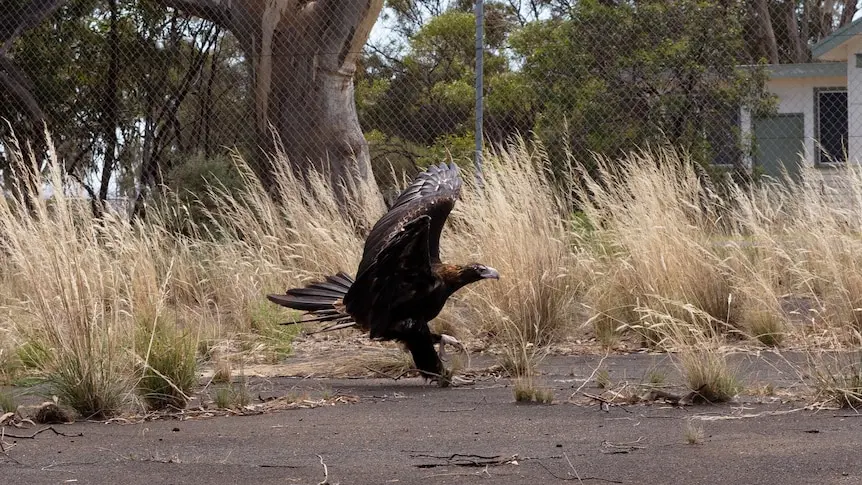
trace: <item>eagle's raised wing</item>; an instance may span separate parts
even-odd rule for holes
[[[397,322],[400,316],[392,314],[394,310],[418,299],[434,289],[435,279],[431,266],[429,247],[429,234],[432,218],[423,214],[405,223],[387,239],[386,245],[378,252],[376,256],[357,277],[344,299],[346,310],[363,326],[369,328],[372,338],[385,336],[389,326]]]
[[[388,245],[390,239],[400,232],[404,225],[420,216],[427,215],[430,219],[429,223],[428,244],[431,263],[440,262],[439,249],[440,236],[448,216],[460,195],[462,180],[457,165],[441,163],[430,167],[425,171],[417,175],[408,187],[403,190],[390,209],[373,227],[366,241],[362,260],[359,267],[357,276],[373,263],[383,248]]]

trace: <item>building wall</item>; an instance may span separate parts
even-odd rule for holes
[[[814,109],[814,89],[822,87],[848,87],[847,78],[840,76],[834,77],[779,78],[768,80],[767,87],[770,92],[778,96],[779,100],[777,111],[782,114],[799,113],[804,114],[805,152],[804,157],[806,165],[813,166],[815,162]],[[744,139],[749,139],[751,132],[751,117],[749,112],[744,110],[741,114],[741,128]],[[860,113],[862,113],[862,92],[858,92],[859,105]],[[862,69],[855,69],[854,75],[862,76]],[[850,152],[859,154],[862,161],[862,151]],[[859,85],[862,89],[862,77],[859,77]],[[849,139],[853,140],[852,127]],[[862,123],[860,123],[857,129],[862,130]],[[862,141],[862,137],[858,137],[856,141]],[[848,101],[850,98],[850,93],[848,93]],[[851,114],[851,127],[853,126]],[[862,116],[858,120],[862,122]]]
[[[848,161],[857,163],[862,162],[862,67],[857,67],[856,54],[862,52],[862,39],[854,38],[846,44],[847,54],[848,117]]]

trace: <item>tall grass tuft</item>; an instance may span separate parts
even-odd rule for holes
[[[458,204],[450,217],[451,225],[444,233],[443,249],[445,258],[457,262],[480,261],[499,270],[501,277],[499,281],[485,282],[468,287],[467,298],[478,311],[473,322],[464,322],[485,334],[507,338],[513,334],[505,326],[515,325],[525,341],[541,345],[556,341],[570,333],[578,322],[578,296],[585,290],[587,274],[581,272],[585,257],[572,243],[572,235],[567,223],[572,213],[573,201],[550,181],[546,156],[540,147],[530,147],[522,140],[485,158],[482,186],[478,187],[471,178],[467,178],[462,202]]]
[[[606,320],[611,322],[635,317],[631,311],[635,305],[673,312],[676,321],[707,330],[722,331],[712,325],[716,322],[735,323],[739,318],[729,296],[733,293],[731,280],[725,262],[713,249],[714,238],[722,233],[719,198],[705,177],[696,170],[694,164],[672,150],[663,149],[650,152],[633,153],[619,161],[598,157],[598,173],[582,172],[582,183],[576,188],[585,214],[595,229],[595,236],[604,242],[600,256],[606,264],[605,274],[611,277],[598,278],[590,294],[590,306]],[[683,308],[667,308],[666,300],[682,302],[699,310],[691,313]],[[644,334],[645,340],[652,341],[652,336]]]
[[[143,353],[138,363],[140,378],[137,384],[137,389],[148,408],[156,410],[170,407],[178,409],[184,408],[197,381],[197,361],[196,356],[197,342],[195,336],[186,331],[179,330],[174,322],[154,320],[151,325],[142,324],[138,331],[137,349]]]

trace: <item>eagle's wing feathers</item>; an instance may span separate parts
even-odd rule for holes
[[[444,225],[457,200],[460,196],[462,181],[457,165],[441,163],[440,165],[433,165],[415,177],[409,186],[403,190],[390,209],[373,227],[366,241],[363,256],[358,272],[362,272],[375,260],[382,249],[389,244],[389,239],[397,235],[404,225],[421,216],[426,215],[430,217],[429,240],[430,262],[435,263],[440,262],[439,247],[440,236]]]
[[[344,299],[344,303],[348,313],[354,316],[360,324],[369,328],[372,338],[383,337],[389,324],[393,323],[391,311],[403,303],[409,302],[426,289],[433,285],[435,278],[431,270],[429,247],[429,235],[431,216],[421,215],[406,223],[387,240],[387,244],[379,251],[376,258],[359,274]]]

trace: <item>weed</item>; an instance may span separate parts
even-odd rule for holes
[[[687,444],[693,445],[698,444],[702,444],[705,436],[704,430],[702,426],[694,423],[694,421],[690,419],[685,421],[684,433],[684,437]]]
[[[786,335],[786,330],[784,321],[777,311],[768,309],[748,308],[743,309],[742,326],[747,334],[758,341],[762,344],[769,347],[779,347],[784,340]]]
[[[25,369],[36,370],[44,368],[46,364],[50,359],[50,351],[44,345],[44,343],[38,340],[29,340],[20,345],[16,350],[18,359]]]
[[[131,372],[124,367],[126,360],[112,361],[100,355],[95,355],[96,349],[93,354],[83,351],[62,353],[56,357],[47,379],[52,393],[58,396],[60,402],[71,407],[86,419],[101,419],[118,414],[127,405],[132,384]]]
[[[8,384],[14,382],[18,377],[19,372],[22,370],[22,365],[16,355],[8,349],[0,348],[0,385]]]
[[[661,386],[665,384],[667,380],[667,376],[666,372],[660,369],[652,369],[647,372],[645,382],[652,386]]]
[[[232,376],[232,369],[230,360],[226,358],[222,358],[217,360],[214,367],[214,371],[212,379],[212,383],[227,383],[231,382]]]
[[[247,406],[250,402],[250,396],[245,385],[237,385],[232,384],[219,388],[216,392],[215,400],[214,402],[217,408],[222,409],[237,409]]]
[[[0,413],[16,412],[18,405],[14,395],[11,391],[0,391]]]
[[[149,409],[162,409],[168,407],[183,409],[188,401],[191,390],[197,384],[196,341],[189,333],[180,331],[173,321],[163,319],[152,324],[152,329],[142,325],[139,331],[138,347],[143,354],[139,365],[140,379],[136,388]]]
[[[855,352],[811,352],[806,356],[810,374],[816,394],[814,399],[843,407],[857,409],[862,407],[862,354]]]
[[[609,371],[606,369],[601,369],[596,372],[595,381],[596,387],[600,389],[609,389],[611,386],[611,381]]]
[[[679,365],[689,388],[697,393],[696,401],[717,402],[729,401],[742,389],[738,379],[738,372],[730,367],[725,356],[720,350],[712,348],[701,348],[697,349],[685,349],[679,353]]]
[[[515,380],[513,390],[516,402],[527,403],[551,404],[554,398],[554,394],[552,390],[547,388],[538,387],[532,378],[520,378]]]

